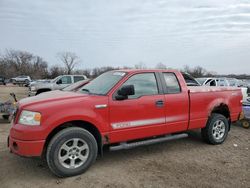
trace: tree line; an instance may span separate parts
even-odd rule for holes
[[[80,59],[75,53],[71,52],[61,52],[56,55],[61,64],[59,65],[48,66],[48,62],[41,57],[32,53],[26,51],[7,49],[4,53],[0,54],[0,75],[9,78],[15,77],[21,75],[27,75],[34,79],[50,79],[54,78],[59,75],[66,74],[83,74],[90,78],[93,78],[105,72],[110,70],[121,69],[132,69],[130,68],[139,69],[144,69],[148,68],[142,61],[132,67],[125,67],[127,66],[119,67],[112,67],[110,66],[98,67],[91,69],[77,69],[77,65],[81,63]],[[195,77],[208,77],[216,75],[216,72],[211,72],[200,66],[190,67],[187,65],[180,70],[186,72]],[[159,63],[153,68],[160,69],[171,69],[171,67],[167,67],[164,63]],[[248,75],[241,75],[240,79],[247,76]],[[237,75],[231,75],[229,76],[237,77]]]

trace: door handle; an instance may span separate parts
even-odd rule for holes
[[[155,103],[155,104],[157,107],[161,107],[164,106],[164,101],[162,100],[157,100]]]

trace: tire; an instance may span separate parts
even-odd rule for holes
[[[35,95],[41,94],[42,93],[52,91],[50,90],[38,90]]]
[[[206,127],[201,129],[201,133],[203,140],[209,144],[217,145],[218,144],[222,144],[225,140],[228,134],[229,128],[229,124],[227,118],[221,114],[213,113],[209,119],[206,125]]]
[[[2,115],[2,118],[5,120],[9,120],[10,115]]]
[[[241,121],[242,127],[247,128],[249,128],[250,126],[250,122],[248,120],[244,119],[242,120]]]
[[[25,81],[25,84],[29,84],[29,80],[27,78]]]
[[[98,149],[97,143],[94,137],[91,133],[84,129],[75,127],[70,127],[72,128],[67,128],[61,131],[55,135],[49,143],[47,148],[46,157],[47,163],[50,169],[56,176],[61,177],[66,177],[73,176],[81,174],[87,170],[95,161],[97,157]]]

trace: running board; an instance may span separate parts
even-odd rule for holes
[[[188,137],[188,134],[184,133],[180,134],[170,135],[163,136],[165,137],[160,137],[146,140],[138,141],[130,143],[124,142],[123,142],[118,145],[114,146],[110,146],[109,148],[111,151],[115,151],[125,149],[129,149],[145,145],[149,145],[162,142],[178,139]]]

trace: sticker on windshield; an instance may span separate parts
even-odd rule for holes
[[[122,78],[125,74],[125,72],[114,72],[113,75],[118,76],[122,76]]]

